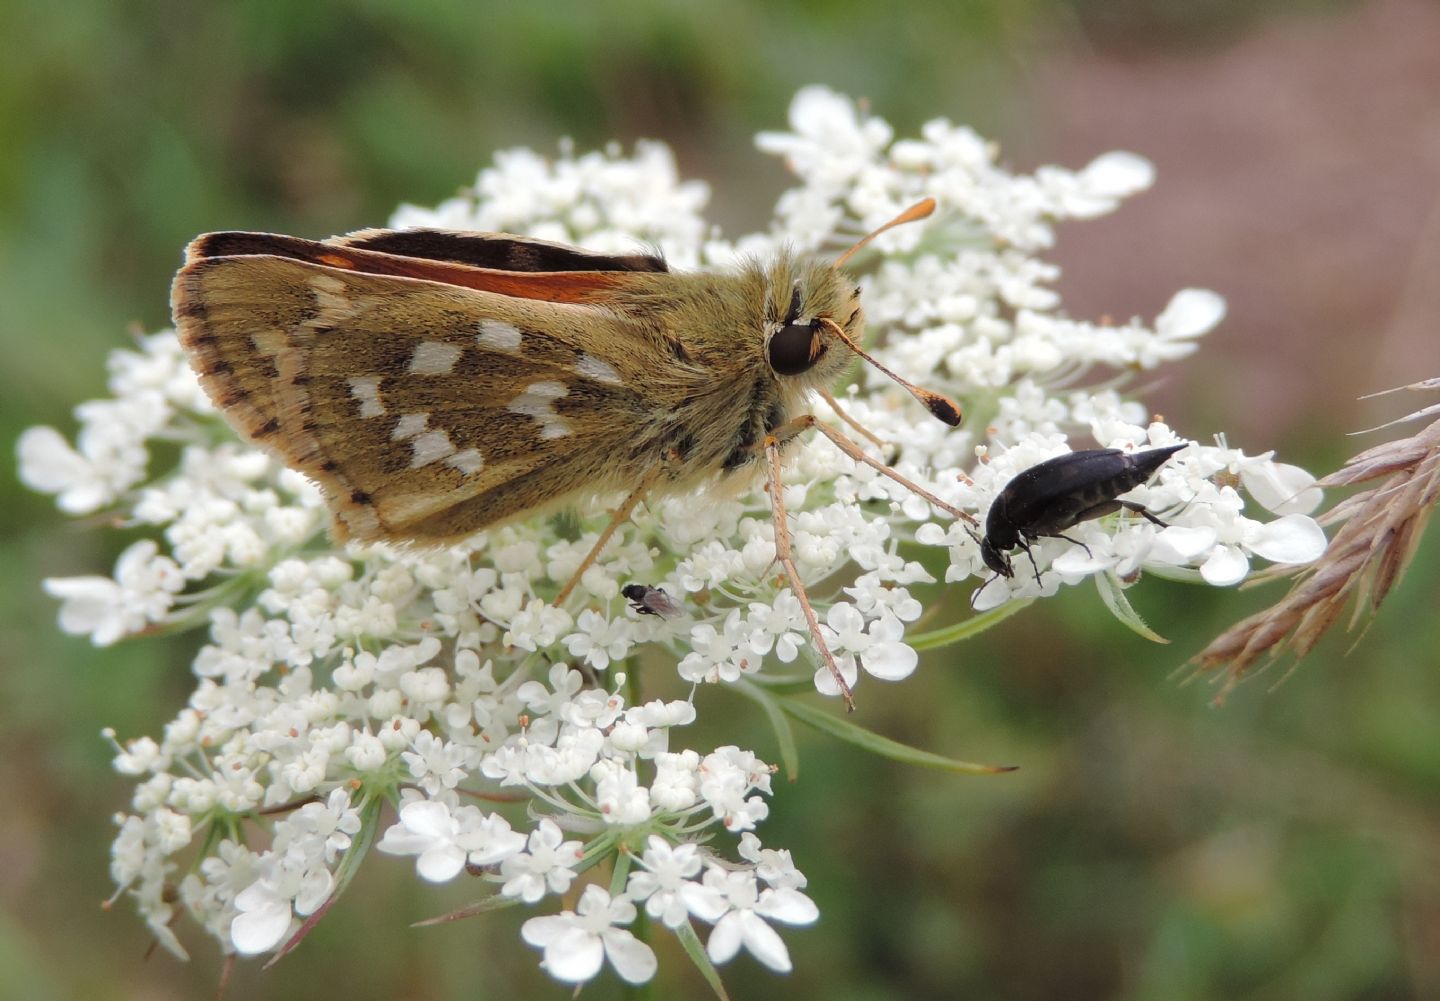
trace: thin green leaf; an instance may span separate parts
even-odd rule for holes
[[[768,673],[749,680],[770,692],[780,694],[787,694],[804,693],[814,689],[814,673],[796,672],[783,674],[772,674]]]
[[[520,902],[518,898],[505,897],[497,893],[454,911],[411,923],[411,927],[425,927],[439,925],[472,917],[513,906]]]
[[[786,714],[824,733],[886,758],[908,764],[967,774],[993,774],[1017,770],[1018,766],[981,764],[962,761],[915,748],[875,733],[809,704],[786,698],[778,703]]]
[[[1130,603],[1116,574],[1106,572],[1095,576],[1096,586],[1103,601],[1115,617],[1137,634],[1144,638],[1157,643],[1168,644],[1169,640],[1152,630],[1143,620]]]
[[[1026,598],[1010,601],[988,611],[942,628],[907,637],[905,643],[918,651],[938,648],[972,638],[1029,606],[1035,599]]]
[[[617,898],[623,895],[629,872],[631,868],[632,857],[629,851],[622,846],[621,850],[617,852],[612,871],[611,880],[609,891],[612,898]]]
[[[691,924],[687,921],[674,930],[684,950],[716,995],[722,1001],[730,1001],[717,971],[709,959],[704,947]]]
[[[743,680],[735,686],[737,690],[760,705],[775,732],[781,762],[788,780],[792,782],[797,781],[799,776],[799,764],[798,751],[792,727],[782,708],[782,700],[774,695],[768,688]],[[813,680],[809,683],[813,689]]]

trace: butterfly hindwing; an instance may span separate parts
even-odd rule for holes
[[[457,263],[485,269],[526,272],[666,272],[668,268],[662,257],[647,254],[611,255],[587,251],[557,243],[504,234],[428,229],[366,229],[325,241],[326,245],[376,251],[410,258]]]

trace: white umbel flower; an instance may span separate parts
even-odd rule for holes
[[[522,936],[526,942],[543,950],[542,967],[556,979],[571,983],[583,983],[598,975],[606,959],[624,981],[634,984],[647,983],[655,973],[657,962],[654,951],[622,926],[630,924],[636,917],[635,905],[625,898],[612,899],[604,889],[592,884],[586,887],[574,911],[529,919],[522,927]]]
[[[571,891],[583,872],[634,863],[620,898],[588,885],[574,910],[526,921],[523,933],[556,979],[582,984],[608,964],[632,984],[652,978],[656,955],[627,930],[641,900],[659,932],[710,921],[709,957],[723,963],[745,949],[776,972],[791,966],[774,924],[808,925],[817,915],[787,850],[761,847],[755,832],[769,816],[773,767],[742,746],[694,746],[687,727],[711,709],[714,684],[762,702],[771,720],[796,679],[835,696],[834,676],[822,667],[797,590],[777,569],[771,498],[754,484],[646,499],[559,606],[554,599],[604,528],[614,497],[579,505],[578,518],[524,517],[444,548],[325,544],[326,508],[315,484],[226,431],[170,331],[112,356],[109,397],[76,408],[77,434],[32,427],[17,443],[21,479],[73,515],[101,512],[145,536],[123,552],[112,575],[50,579],[62,629],[103,645],[162,628],[209,626],[192,666],[196,688],[159,736],[127,735],[114,760],[134,789],[114,841],[111,874],[167,949],[184,954],[171,925],[184,913],[227,948],[254,955],[278,948],[349,882],[362,844],[414,859],[419,879],[443,883],[466,871],[501,897],[538,905]],[[843,675],[902,683],[922,668],[911,633],[926,611],[912,588],[933,578],[971,588],[976,611],[1095,579],[1110,597],[1145,573],[1225,587],[1247,577],[1255,560],[1306,563],[1326,545],[1312,516],[1320,495],[1306,471],[1153,421],[1127,378],[1188,357],[1225,314],[1216,293],[1182,288],[1154,320],[1091,320],[1066,311],[1047,252],[1059,220],[1095,217],[1152,183],[1154,167],[1134,153],[1106,153],[1083,168],[1009,172],[994,145],[965,126],[938,119],[898,142],[889,123],[829,88],[808,86],[793,99],[788,130],[761,134],[760,148],[784,158],[796,176],[765,231],[726,240],[704,219],[705,186],[680,178],[672,153],[659,143],[589,153],[506,150],[462,194],[434,208],[403,207],[393,225],[511,232],[613,252],[655,245],[680,270],[773,253],[781,244],[830,256],[923,197],[939,201],[934,217],[884,233],[855,260],[877,358],[907,378],[963,402],[968,418],[958,430],[933,419],[878,372],[865,367],[842,405],[882,441],[864,448],[944,503],[938,506],[810,434],[786,449],[783,496],[796,568]],[[1025,468],[1091,443],[1128,451],[1190,442],[1129,498],[1167,521],[1165,529],[1126,512],[1036,540],[1012,579],[991,581],[964,511],[982,525],[993,499]],[[682,698],[631,700],[642,677],[669,667],[683,684]],[[643,615],[621,596],[627,584],[663,588],[674,609]],[[817,399],[816,417],[839,429],[843,418]]]

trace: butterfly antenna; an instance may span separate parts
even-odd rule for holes
[[[938,419],[950,426],[959,426],[962,420],[962,412],[957,403],[942,394],[916,386],[881,363],[862,348],[834,321],[825,317],[817,317],[818,321],[827,327],[833,335],[858,356],[893,380],[908,392]]]
[[[881,234],[900,225],[924,219],[933,213],[936,207],[935,198],[925,198],[862,238],[834,261],[833,266],[837,270],[854,254]]]
[[[827,318],[821,317],[819,321],[828,327],[835,336],[857,355],[892,379],[921,403],[936,417],[951,426],[958,426],[962,419],[961,410],[956,403],[943,395],[914,385],[883,365],[851,339],[839,325]],[[928,197],[913,205],[862,238],[836,259],[832,267],[838,269],[853,255],[881,234],[897,226],[926,218],[936,210],[936,200]]]

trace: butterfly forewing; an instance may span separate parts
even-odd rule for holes
[[[604,307],[566,303],[538,303],[451,284],[361,272],[257,253],[258,243],[234,256],[209,257],[195,251],[175,282],[174,299],[179,332],[212,399],[251,437],[320,483],[328,497],[340,536],[437,541],[458,538],[515,515],[576,495],[624,489],[632,472],[613,462],[627,428],[645,419],[646,403],[630,386],[643,385],[635,366],[648,332]],[[600,422],[576,419],[599,408],[613,419]]]

